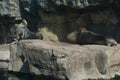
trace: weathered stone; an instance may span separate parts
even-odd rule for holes
[[[22,60],[19,61],[22,62],[21,68],[17,69],[15,68],[18,66],[12,65],[14,67],[10,69],[14,71],[16,69],[16,71],[20,71],[20,73],[22,68],[26,69],[25,70],[24,73],[29,73],[27,72],[33,73],[40,76],[44,76],[48,77],[49,76],[53,77],[57,79],[59,78],[60,79],[79,80],[84,79],[95,79],[102,78],[106,79],[107,78],[111,78],[115,76],[116,75],[120,75],[120,49],[119,51],[120,45],[114,46],[116,47],[112,47],[97,45],[82,45],[84,46],[70,44],[57,42],[52,42],[37,40],[24,40],[17,43],[17,47],[11,46],[11,48],[16,49],[16,52],[13,51],[15,50],[11,50],[11,56],[14,52],[15,55],[13,56]],[[15,63],[18,61],[14,60],[13,63]],[[25,65],[28,64],[25,68],[23,65]]]
[[[58,37],[60,41],[66,41],[65,36],[79,27],[75,26],[78,25],[80,27],[84,25],[87,28],[95,32],[102,34],[109,35],[113,37],[119,42],[120,42],[120,34],[119,29],[120,31],[119,24],[119,5],[120,1],[118,0],[1,0],[0,3],[0,19],[1,17],[0,25],[0,29],[1,31],[0,36],[1,40],[0,42],[1,44],[10,42],[14,41],[10,38],[12,37],[9,38],[8,34],[10,31],[11,25],[12,27],[15,22],[16,24],[16,19],[20,18],[20,17],[27,20],[29,24],[28,29],[33,32],[37,32],[38,30],[38,28],[44,27],[44,26],[50,29],[52,33],[55,33]],[[5,18],[5,22],[7,23],[3,23],[3,17],[6,16],[7,14],[7,18]]]
[[[5,68],[3,69],[7,69],[9,65],[8,64],[8,63],[10,59],[10,52],[8,48],[8,45],[0,45],[0,69]]]
[[[8,46],[9,45],[4,44],[6,45],[0,45],[0,80],[6,80],[7,78],[7,74],[6,76],[8,68],[9,64],[10,56],[10,52]]]
[[[9,47],[10,49],[10,60],[9,64],[8,71],[11,76],[8,76],[8,80],[30,80],[28,78],[23,76],[23,73],[22,76],[16,76],[16,71],[17,73],[17,75],[22,75],[18,73],[21,72],[25,73],[23,72],[28,73],[29,73],[29,71],[28,64],[26,63],[24,64],[23,60],[22,62],[22,57],[20,58],[21,57],[17,55],[17,42],[12,42]],[[9,72],[12,71],[12,73]]]
[[[1,0],[0,3],[0,15],[4,16],[5,15],[9,15],[11,17],[20,17],[19,8],[18,4],[19,6],[19,1],[17,0]]]

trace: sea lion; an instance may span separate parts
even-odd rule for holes
[[[74,31],[67,36],[67,38],[69,41],[69,42],[82,45],[87,44],[95,44],[102,45],[115,46],[117,45],[117,41],[116,41],[112,38],[109,36],[107,36],[95,33],[91,31],[89,31],[84,28],[81,28],[79,29],[75,31]]]

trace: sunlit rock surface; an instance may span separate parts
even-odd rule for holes
[[[9,68],[10,70],[22,72],[27,73],[33,73],[36,75],[42,76],[46,76],[46,78],[50,76],[55,78],[55,80],[58,79],[63,79],[63,80],[67,79],[72,80],[91,79],[97,79],[99,78],[108,79],[120,74],[120,45],[113,47],[104,46],[100,45],[83,45],[71,44],[56,42],[52,42],[37,40],[24,40],[22,41],[21,41],[16,44],[11,44],[11,45],[10,49],[12,62],[9,64],[11,64],[11,68]]]
[[[20,16],[19,9],[19,1],[17,0],[0,0],[0,14],[1,16],[8,15],[12,17],[19,17]]]

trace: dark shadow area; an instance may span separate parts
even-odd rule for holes
[[[33,73],[27,73],[14,71],[8,71],[9,78],[10,76],[14,76],[20,79],[21,80],[22,80],[22,78],[26,80],[70,80],[68,78],[64,79],[60,79],[53,77],[55,76],[50,76],[40,75],[36,75]]]

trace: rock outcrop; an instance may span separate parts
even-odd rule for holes
[[[10,64],[9,70],[21,72],[25,73],[29,73],[34,74],[34,78],[32,75],[33,80],[38,78],[38,80],[42,79],[43,80],[54,80],[52,79],[59,80],[57,79],[66,80],[73,80],[92,79],[96,79],[101,78],[108,79],[113,77],[116,75],[120,75],[120,45],[113,47],[104,46],[98,45],[76,45],[64,43],[57,42],[53,42],[37,40],[24,40],[17,43],[12,44],[10,45],[11,61],[12,61]]]

